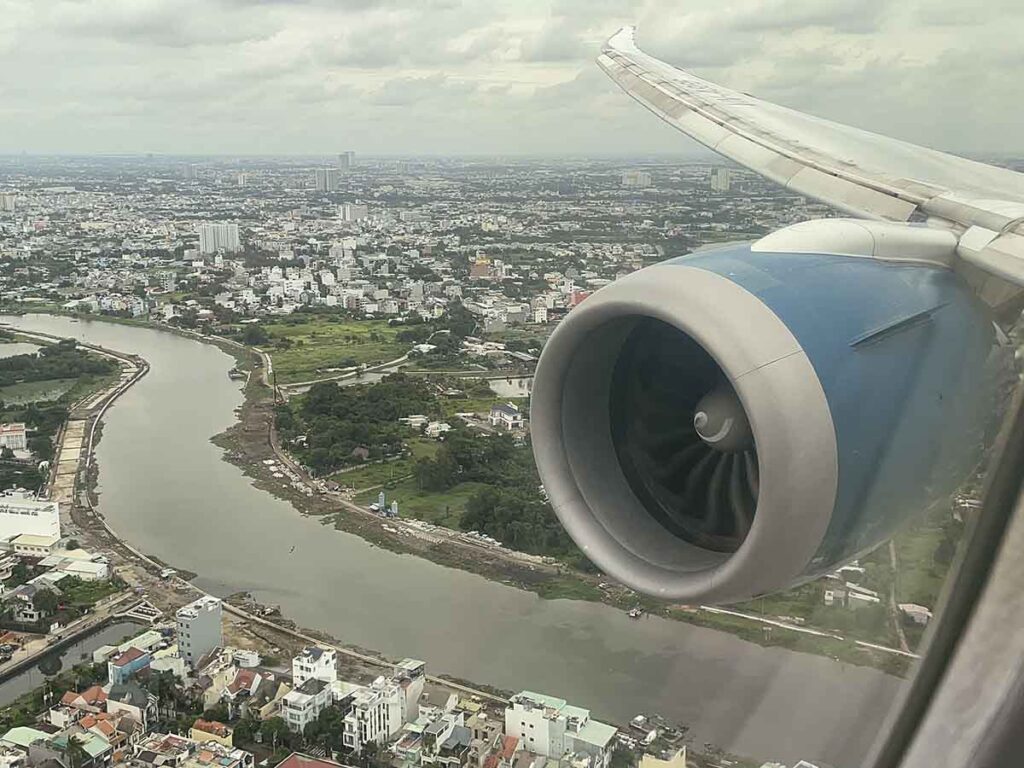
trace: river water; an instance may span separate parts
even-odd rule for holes
[[[299,625],[324,629],[344,642],[392,655],[425,659],[431,671],[514,690],[531,689],[562,697],[603,717],[623,722],[639,712],[656,712],[690,727],[698,747],[708,740],[729,750],[763,760],[816,760],[847,768],[859,766],[902,683],[877,671],[777,648],[764,648],[723,633],[654,617],[636,621],[610,607],[581,601],[549,600],[464,572],[384,550],[298,514],[291,505],[253,487],[239,469],[227,463],[209,438],[229,427],[242,400],[240,385],[225,375],[234,362],[213,345],[145,328],[33,315],[0,319],[21,328],[77,338],[145,357],[152,370],[108,411],[98,450],[100,510],[123,537],[176,567],[198,573],[197,585],[221,596],[247,589],[262,603],[276,604]]]
[[[141,633],[146,628],[130,621],[123,621],[110,624],[97,630],[64,649],[44,656],[41,660],[12,677],[0,683],[0,706],[6,706],[22,695],[42,685],[48,679],[63,671],[83,662],[91,663],[93,651],[105,645],[118,645],[128,637]]]

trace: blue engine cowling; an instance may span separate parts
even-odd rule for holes
[[[1002,409],[1011,358],[987,310],[952,270],[931,265],[823,254],[754,252],[744,244],[684,257],[637,272],[599,291],[570,313],[548,341],[534,381],[531,428],[539,471],[555,511],[580,548],[604,571],[642,592],[687,601],[731,601],[785,588],[823,573],[881,543],[912,515],[948,499],[978,466]]]

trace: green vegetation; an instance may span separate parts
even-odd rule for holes
[[[65,378],[17,383],[0,387],[0,398],[3,402],[20,405],[35,402],[53,401],[61,398],[73,388],[77,379]]]
[[[407,456],[370,463],[351,469],[339,471],[330,478],[342,485],[358,490],[396,483],[411,476],[416,459],[424,457],[429,458],[434,456],[440,447],[439,442],[425,438],[412,438],[405,442]]]
[[[243,341],[265,346],[272,354],[279,384],[313,380],[337,374],[338,370],[360,365],[370,365],[395,359],[408,352],[409,344],[397,341],[399,328],[381,320],[354,320],[341,315],[296,313],[290,316],[268,321],[260,327],[251,325],[243,332],[256,341]]]
[[[318,474],[326,474],[348,464],[400,454],[403,450],[402,438],[411,436],[411,430],[398,422],[399,417],[427,413],[435,408],[435,400],[427,382],[398,373],[388,376],[376,384],[341,387],[331,381],[314,384],[306,395],[277,408],[276,419],[279,432],[302,462]]]
[[[899,574],[897,581],[897,598],[900,603],[910,602],[934,608],[937,602],[958,545],[964,534],[964,525],[952,517],[946,509],[939,509],[931,512],[918,522],[900,533],[894,538]]]
[[[558,522],[546,500],[540,495],[540,482],[529,446],[516,444],[509,435],[484,435],[461,429],[451,431],[433,459],[419,459],[414,469],[415,485],[421,490],[436,494],[452,492],[471,483],[479,487],[466,501],[457,525],[464,530],[475,530],[493,537],[512,548],[524,552],[559,556],[578,562],[583,558]]]
[[[121,591],[125,585],[118,579],[91,581],[85,581],[77,577],[69,576],[58,582],[57,586],[63,594],[63,601],[66,606],[78,610],[90,608],[101,600]]]
[[[32,432],[28,440],[28,446],[37,461],[0,463],[0,490],[18,487],[37,491],[45,481],[45,473],[40,471],[36,462],[52,460],[55,451],[53,438],[67,417],[67,407],[57,403],[31,403],[26,406],[15,404],[4,404],[0,401],[0,421],[7,423],[23,421]]]
[[[462,482],[444,491],[426,491],[419,487],[415,479],[410,478],[397,483],[385,485],[384,489],[388,505],[393,499],[398,501],[400,514],[455,529],[459,528],[466,506],[474,496],[491,487],[477,482]],[[355,497],[355,502],[366,506],[377,501],[379,490],[371,489]]]
[[[73,339],[66,339],[51,345],[42,347],[37,353],[20,355],[0,359],[0,386],[4,387],[25,382],[41,382],[51,380],[70,379],[74,380],[87,375],[102,376],[117,372],[117,364],[107,359],[92,355],[79,348]]]

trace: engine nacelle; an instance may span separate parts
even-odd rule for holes
[[[906,518],[949,497],[977,465],[999,405],[998,388],[1006,356],[989,313],[952,270],[929,263],[815,253],[765,252],[744,244],[676,259],[636,272],[600,290],[572,311],[551,335],[538,366],[531,399],[531,431],[538,468],[552,506],[573,539],[598,568],[643,593],[683,601],[729,602],[783,589],[826,572],[885,541]]]

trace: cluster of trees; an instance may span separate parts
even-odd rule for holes
[[[461,529],[480,531],[520,551],[561,556],[574,555],[576,549],[540,493],[540,482],[531,452],[527,446],[519,446],[507,435],[481,435],[465,430],[453,430],[434,457],[420,459],[413,469],[418,486],[431,492],[443,492],[462,482],[477,482],[487,485],[469,499],[460,522]]]
[[[0,419],[4,422],[24,422],[32,432],[28,440],[28,447],[38,461],[52,461],[55,451],[53,437],[67,417],[67,407],[58,403],[31,403],[25,406],[6,405],[0,400]],[[29,490],[38,491],[46,480],[45,473],[39,470],[38,465],[16,462],[0,464],[0,491],[12,488],[24,488]],[[2,452],[0,458],[11,458]]]
[[[53,379],[72,378],[88,375],[107,375],[116,371],[116,364],[108,359],[92,355],[79,348],[73,339],[65,339],[55,344],[40,348],[39,352],[34,354],[17,355],[0,360],[0,386],[23,382],[40,381]]]
[[[292,448],[303,463],[320,475],[362,460],[353,456],[353,451],[360,447],[366,448],[371,459],[398,454],[403,450],[402,439],[406,430],[397,420],[402,417],[414,414],[428,414],[437,410],[435,397],[424,380],[397,373],[386,377],[376,384],[343,387],[331,382],[323,382],[313,385],[305,396],[278,407],[276,417],[278,431],[286,440],[293,441],[301,434],[306,437]]]

